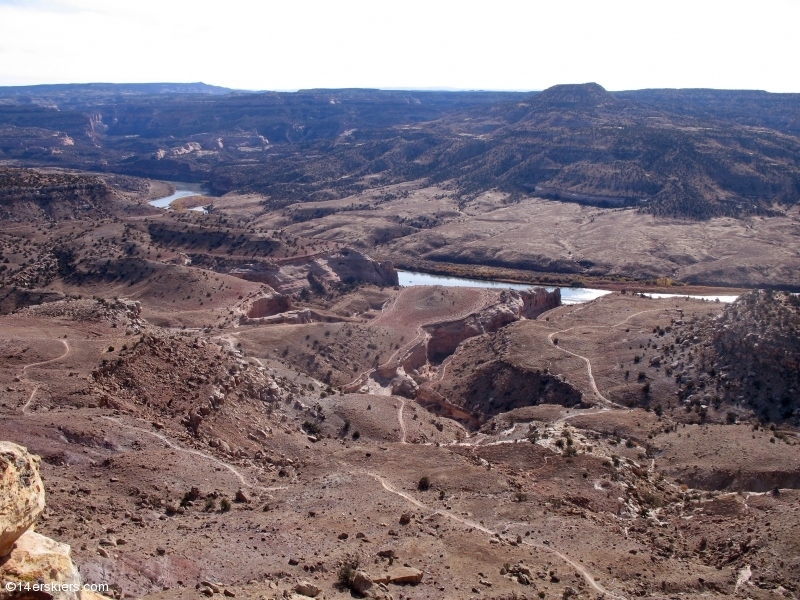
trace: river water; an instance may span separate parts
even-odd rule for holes
[[[446,286],[509,289],[529,289],[531,285],[463,278],[408,271],[398,270],[399,284],[403,286],[441,285]],[[149,204],[155,207],[168,209],[173,201],[190,196],[204,195],[201,184],[182,182],[168,182],[175,186],[176,190],[172,195],[162,198],[150,201]],[[561,299],[563,304],[567,305],[585,303],[610,293],[611,291],[589,288],[561,287]],[[728,303],[733,301],[739,296],[733,295],[705,296],[691,295],[687,297]],[[653,298],[661,298],[678,297],[687,295],[675,294],[652,293],[647,295]],[[207,212],[204,207],[196,207],[189,210]],[[555,287],[547,287],[548,291],[553,291]]]
[[[168,182],[175,186],[176,190],[172,195],[148,202],[151,206],[168,209],[173,201],[183,198],[193,196],[200,196],[204,194],[201,185],[192,183],[182,182]],[[203,207],[197,207],[190,209],[201,212],[206,212]]]
[[[496,288],[503,289],[529,289],[532,285],[470,279],[398,270],[399,282],[401,286],[436,285],[462,287]],[[560,287],[562,303],[566,305],[585,303],[612,292],[606,290],[586,288]],[[720,295],[710,296],[688,295],[692,298],[724,302],[732,302],[739,296],[731,295]],[[651,293],[645,295],[655,298],[686,297],[686,295],[678,294]],[[547,291],[553,291],[555,287],[547,287]]]

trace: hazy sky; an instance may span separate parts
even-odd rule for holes
[[[796,36],[800,20],[800,0],[643,0],[459,1],[411,0],[0,0],[0,85],[81,82],[203,82],[241,89],[292,89],[318,87],[441,88],[536,90],[555,84],[595,81],[611,90],[657,87],[708,87],[800,92],[800,51]]]

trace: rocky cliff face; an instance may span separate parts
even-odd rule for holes
[[[432,399],[439,395],[471,416],[471,422],[480,423],[488,417],[518,408],[539,404],[554,404],[569,407],[582,407],[582,397],[581,392],[560,378],[546,372],[527,368],[502,360],[492,360],[476,366],[474,370],[465,376],[455,376],[442,385],[426,384],[424,399]]]
[[[275,292],[267,292],[260,295],[245,302],[242,307],[243,317],[250,319],[258,319],[275,315],[291,310],[292,306],[291,298],[285,295]]]
[[[34,532],[32,528],[45,506],[45,491],[39,472],[40,457],[31,454],[23,447],[10,442],[0,441],[0,478],[2,482],[0,500],[0,581],[4,582],[0,594],[0,600],[21,600],[25,599],[50,600],[107,600],[102,596],[82,588],[81,576],[71,558],[71,550],[69,546]],[[36,584],[44,584],[51,587],[35,589]]]
[[[250,281],[264,283],[285,294],[297,293],[313,284],[327,286],[342,283],[365,282],[381,286],[398,285],[398,275],[390,261],[379,262],[362,253],[347,248],[339,252],[285,259],[241,258],[201,254],[190,254],[191,263]]]
[[[430,336],[427,345],[427,358],[432,362],[440,362],[453,353],[461,342],[475,336],[496,331],[508,324],[523,319],[532,319],[546,311],[561,305],[559,288],[550,293],[545,288],[532,288],[524,291],[508,290],[501,293],[500,302],[465,318],[455,321],[435,324],[425,327]]]
[[[423,371],[430,373],[430,367],[446,373],[447,365],[446,360],[468,339],[496,332],[508,324],[524,319],[532,319],[546,311],[561,306],[560,289],[549,292],[543,288],[532,288],[524,291],[505,290],[496,295],[497,300],[459,319],[430,322],[421,326],[415,342],[395,354],[390,360],[374,369],[375,378],[388,384],[393,393],[416,399],[430,405],[436,405],[436,413],[464,422],[472,422],[471,412],[462,402],[452,402],[429,383],[419,386],[417,379]],[[575,394],[571,388],[564,394],[553,392],[553,386],[547,387],[553,378],[536,372],[529,383],[527,374],[520,379],[522,388],[531,385],[542,388],[540,397],[555,395],[553,402],[571,406],[580,402],[580,394]],[[358,379],[353,385],[353,389],[358,389],[363,383]],[[540,374],[543,379],[539,386]]]
[[[295,293],[310,286],[310,280],[325,285],[363,281],[371,284],[387,286],[398,285],[398,275],[390,261],[378,262],[357,251],[346,249],[341,252],[317,256],[311,259],[305,257],[292,260],[280,261],[278,270],[269,273],[266,283],[284,293]]]

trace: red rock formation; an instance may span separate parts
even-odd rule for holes
[[[439,362],[454,352],[461,342],[475,336],[496,331],[509,323],[525,318],[531,319],[561,304],[559,288],[550,293],[545,288],[532,288],[524,291],[509,290],[501,292],[500,303],[456,321],[440,323],[424,327],[430,336],[427,345],[427,359],[433,362]]]

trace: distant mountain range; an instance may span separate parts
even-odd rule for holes
[[[60,166],[180,180],[207,181],[214,191],[246,190],[267,194],[272,204],[339,197],[388,182],[420,178],[449,183],[465,198],[495,188],[516,198],[528,195],[606,206],[634,206],[657,215],[702,218],[719,215],[772,214],[800,200],[800,94],[774,94],[756,91],[687,90],[646,90],[610,93],[597,84],[559,85],[539,93],[358,90],[304,90],[297,92],[243,92],[202,84],[75,84],[0,88],[0,160],[17,164]]]
[[[125,83],[121,84],[111,83],[54,84],[47,84],[23,86],[0,86],[0,97],[41,96],[53,97],[57,96],[81,94],[85,95],[114,93],[147,95],[158,94],[211,94],[218,95],[232,93],[232,89],[196,82],[198,83]]]

